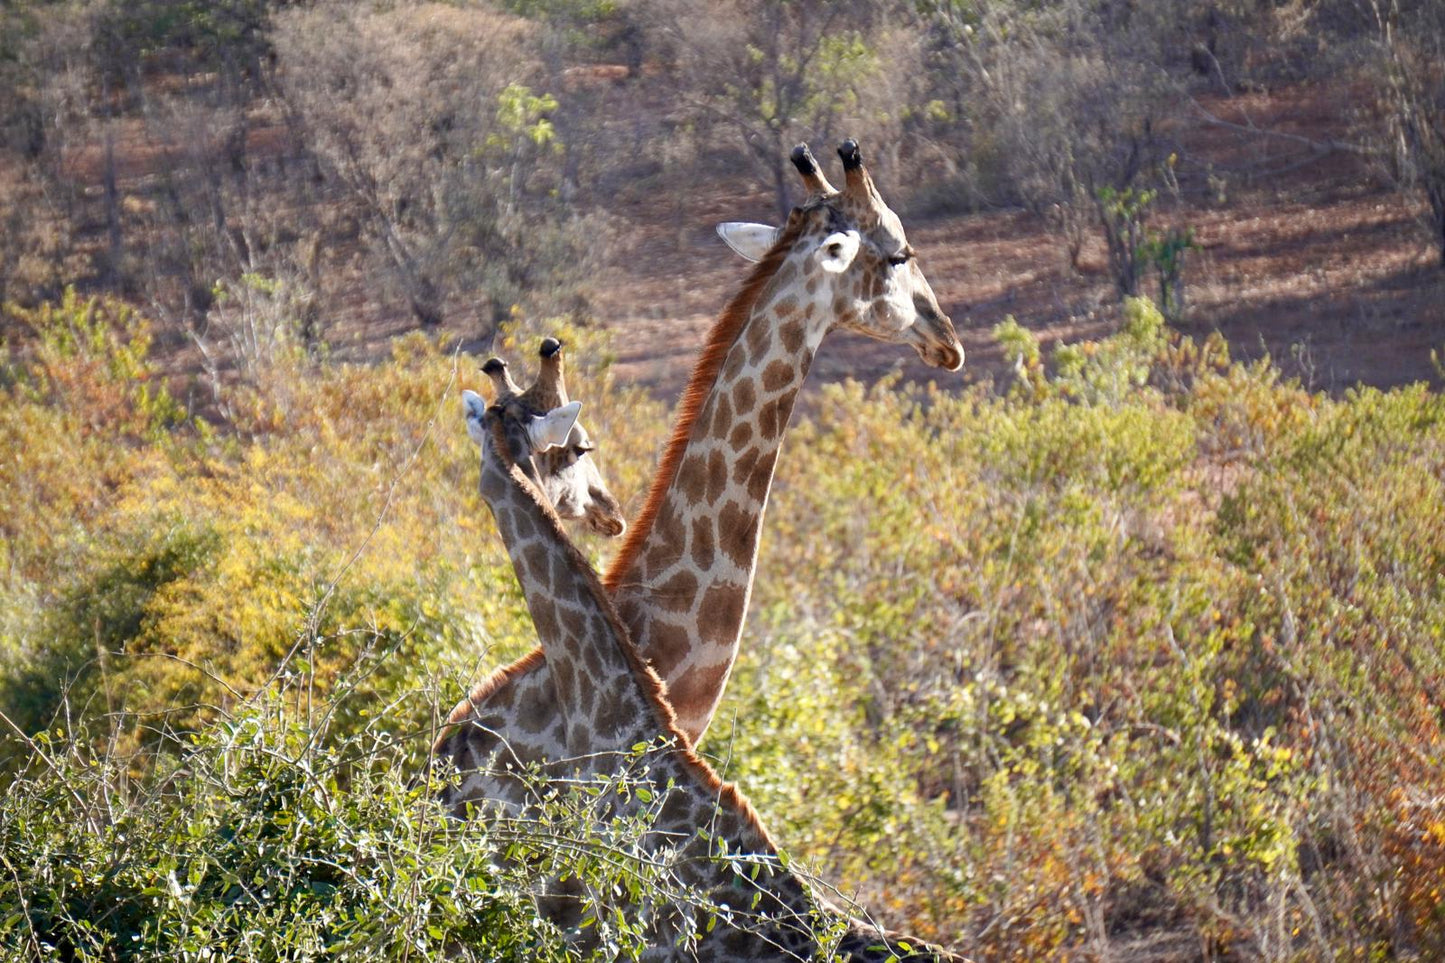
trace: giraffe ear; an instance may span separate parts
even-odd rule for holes
[[[552,410],[545,415],[535,418],[528,427],[528,433],[535,451],[541,452],[553,448],[564,447],[581,410],[581,402],[575,401]]]
[[[467,431],[470,438],[479,445],[483,443],[484,436],[483,419],[486,409],[486,405],[480,395],[470,389],[462,391],[462,400]]]
[[[763,224],[744,222],[724,222],[718,224],[716,228],[717,233],[734,252],[747,260],[754,262],[761,260],[781,236],[781,229]]]
[[[836,232],[825,237],[819,246],[815,255],[821,268],[831,273],[841,273],[850,266],[857,254],[860,246],[860,238],[858,233],[852,230],[845,232]]]

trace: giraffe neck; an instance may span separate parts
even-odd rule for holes
[[[512,562],[556,686],[557,706],[566,733],[562,741],[571,757],[579,757],[615,746],[630,746],[653,737],[672,723],[665,704],[647,697],[648,672],[635,653],[593,569],[564,533],[559,519],[534,484],[516,464],[502,464],[499,458],[485,457],[482,470],[482,494],[493,515]],[[494,427],[493,445],[503,442],[501,425]]]
[[[752,278],[740,298],[758,285],[731,342],[712,346],[718,356],[710,371],[702,361],[689,389],[696,401],[690,420],[680,426],[631,543],[623,547],[607,578],[619,612],[637,647],[664,679],[681,729],[695,742],[706,732],[734,663],[756,567],[759,536],[778,455],[797,396],[826,329],[827,307],[814,301],[801,283],[801,267],[781,257],[769,276]]]

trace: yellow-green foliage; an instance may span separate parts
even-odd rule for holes
[[[1034,960],[1141,939],[1224,957],[1287,959],[1434,957],[1445,952],[1445,781],[1440,710],[1445,684],[1445,400],[1423,387],[1321,396],[1284,381],[1270,364],[1236,365],[1218,338],[1196,343],[1168,331],[1148,301],[1132,301],[1118,335],[1045,353],[1020,325],[998,331],[1019,375],[1008,390],[831,385],[819,391],[790,437],[777,479],[741,664],[703,749],[750,794],[783,846],[892,922],[986,959]],[[418,757],[429,726],[474,677],[528,647],[534,637],[487,515],[475,496],[476,457],[461,428],[456,397],[474,368],[419,337],[398,341],[388,362],[356,368],[287,355],[254,383],[227,388],[225,424],[183,414],[153,383],[139,323],[122,308],[69,301],[23,319],[4,375],[0,627],[11,663],[0,708],[32,732],[84,713],[123,722],[91,727],[125,747],[167,748],[154,733],[201,726],[263,688],[302,726],[323,717],[330,733],[391,732]],[[615,493],[636,506],[667,428],[661,406],[612,383],[602,339],[569,330],[574,385]],[[524,369],[543,330],[510,331],[499,350]]]
[[[1287,960],[1445,951],[1440,699],[1445,657],[1445,401],[1423,387],[1324,398],[1283,382],[1270,364],[1232,365],[1218,340],[1197,344],[1167,333],[1148,302],[1134,301],[1118,336],[1058,349],[1049,368],[1027,330],[1007,324],[998,332],[1019,377],[1007,394],[832,385],[788,444],[764,541],[750,642],[712,739],[732,743],[712,750],[752,794],[780,837],[875,906],[986,958],[1038,960],[1073,946],[1125,945],[1137,932],[1174,933],[1186,948]]]
[[[476,450],[461,428],[459,390],[480,380],[474,359],[453,357],[418,335],[397,341],[388,362],[368,367],[308,363],[300,353],[287,354],[254,384],[235,386],[223,400],[233,419],[223,427],[185,416],[153,382],[142,327],[126,309],[71,300],[33,315],[19,315],[35,336],[14,345],[0,429],[10,456],[0,469],[0,500],[7,520],[0,549],[9,563],[4,595],[4,648],[21,656],[4,703],[32,729],[43,725],[66,703],[141,713],[135,723],[183,728],[259,689],[305,677],[294,697],[320,699],[341,670],[361,658],[373,663],[367,686],[378,695],[373,711],[414,687],[429,694],[397,715],[398,730],[423,728],[443,701],[459,699],[466,681],[530,648],[534,641],[502,547],[476,494]],[[641,464],[629,472],[618,455],[651,447],[648,435],[608,452],[625,404],[662,438],[662,411],[644,400],[613,389],[584,331],[557,331],[573,344],[572,390],[589,401],[586,418],[604,445],[598,457],[623,495],[640,484]],[[538,333],[513,332],[498,345],[522,371],[534,357]]]

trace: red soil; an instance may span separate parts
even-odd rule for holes
[[[1241,358],[1269,353],[1289,372],[1313,387],[1338,391],[1358,381],[1381,386],[1440,379],[1429,353],[1445,346],[1445,278],[1414,219],[1421,209],[1406,197],[1376,185],[1358,154],[1218,126],[1201,118],[1179,130],[1182,200],[1161,201],[1157,224],[1192,224],[1200,250],[1191,253],[1186,269],[1188,313],[1182,329],[1198,336],[1218,328]],[[870,381],[900,365],[906,377],[964,382],[1005,374],[989,332],[1009,314],[1050,342],[1105,335],[1117,314],[1101,238],[1085,249],[1078,273],[1068,266],[1062,241],[1039,217],[1018,210],[960,216],[904,218],[926,273],[965,344],[969,361],[961,376],[934,371],[919,363],[910,350],[844,334],[829,336],[814,371],[817,381],[853,375]],[[632,239],[630,254],[592,292],[599,316],[617,333],[621,376],[646,382],[665,396],[676,394],[705,329],[743,275],[746,267],[714,237],[713,223],[731,219],[772,220],[767,190],[718,183],[679,197],[621,196],[613,206]],[[1341,92],[1309,88],[1200,100],[1220,120],[1308,138],[1316,144],[1347,139],[1338,105]]]

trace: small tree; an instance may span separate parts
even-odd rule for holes
[[[659,47],[670,52],[680,95],[701,122],[739,137],[753,166],[771,186],[779,216],[787,216],[795,174],[787,160],[791,147],[804,139],[831,143],[859,129],[874,157],[896,140],[900,110],[912,97],[910,71],[888,69],[889,63],[917,61],[914,37],[905,29],[885,30],[868,4],[844,0],[767,0],[752,5],[734,1],[725,5],[731,15],[719,16],[714,3],[700,0],[651,0],[651,17]]]
[[[1445,269],[1445,7],[1433,0],[1412,3],[1406,0],[1368,0],[1377,28],[1378,59],[1383,69],[1378,75],[1386,153],[1394,179],[1405,189],[1423,192],[1429,206],[1427,225],[1441,265]]]
[[[582,250],[561,190],[560,140],[549,116],[558,101],[526,84],[537,64],[528,56],[533,31],[523,20],[493,11],[426,2],[372,12],[344,4],[298,9],[279,18],[275,41],[286,80],[287,98],[300,115],[312,146],[358,218],[387,279],[422,326],[440,325],[452,305],[489,302],[488,325],[506,316],[523,295],[548,298],[574,274]]]
[[[970,136],[966,148],[980,183],[988,184],[996,200],[1015,201],[1048,217],[1062,234],[1075,267],[1089,223],[1098,217],[1109,239],[1111,263],[1122,293],[1137,294],[1137,272],[1130,270],[1130,259],[1143,233],[1124,208],[1142,191],[1137,179],[1156,169],[1168,150],[1159,122],[1168,112],[1173,85],[1165,68],[1167,31],[1158,21],[1166,15],[1147,5],[1097,4],[1075,0],[1054,4],[965,4],[954,0],[921,2],[941,39],[933,57],[946,67],[947,89],[940,88],[966,123]]]
[[[1158,194],[1154,190],[1126,188],[1119,190],[1106,186],[1098,189],[1095,195],[1097,207],[1107,246],[1110,268],[1120,298],[1137,296],[1144,267],[1145,223],[1150,207]]]

